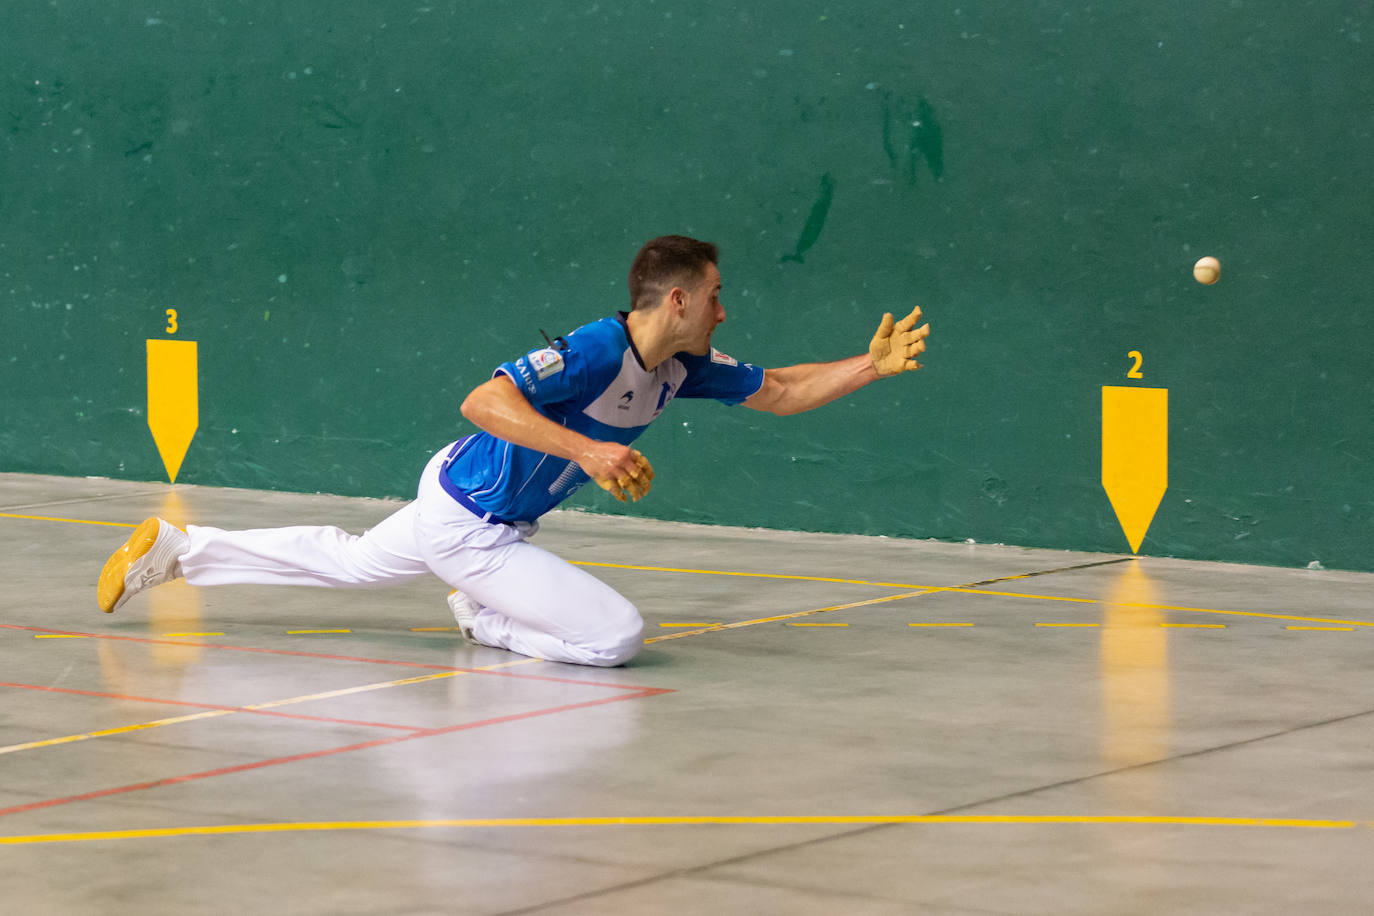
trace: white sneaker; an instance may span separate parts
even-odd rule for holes
[[[480,605],[464,593],[458,590],[452,590],[447,597],[447,601],[462,636],[468,641],[479,644],[474,635],[475,618]]]
[[[102,569],[98,582],[97,593],[98,603],[102,611],[111,613],[139,591],[182,576],[179,558],[189,549],[189,539],[184,531],[159,518],[153,517],[142,522],[124,544],[112,554]]]

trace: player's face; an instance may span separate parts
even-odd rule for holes
[[[687,307],[685,318],[688,325],[691,343],[686,351],[695,355],[704,355],[709,352],[713,330],[726,319],[725,312],[720,300],[721,278],[718,268],[713,264],[708,263],[700,282],[688,290]]]

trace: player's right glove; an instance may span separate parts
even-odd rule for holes
[[[925,348],[925,339],[929,333],[929,324],[914,329],[915,322],[921,317],[921,310],[918,306],[907,316],[895,323],[892,313],[884,314],[882,321],[870,344],[869,352],[872,364],[880,377],[890,376],[906,371],[922,368],[916,358]]]
[[[597,484],[609,492],[619,501],[637,501],[649,492],[655,474],[646,456],[636,450],[632,450],[636,467],[630,474],[617,479],[605,478],[595,478]]]

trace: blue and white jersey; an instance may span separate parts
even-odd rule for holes
[[[729,405],[739,404],[762,388],[764,369],[739,362],[713,349],[703,357],[680,352],[647,371],[628,333],[625,312],[581,327],[549,348],[536,350],[498,367],[493,375],[508,375],[536,410],[550,419],[596,440],[631,444],[675,397],[712,398]],[[462,441],[446,472],[451,482],[482,508],[507,521],[532,521],[556,506],[590,479],[576,462],[515,445],[482,431]]]

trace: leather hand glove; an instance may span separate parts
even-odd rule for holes
[[[636,450],[632,450],[635,462],[635,469],[628,475],[622,476],[617,479],[605,478],[596,478],[596,483],[609,492],[619,501],[637,501],[649,492],[654,473],[648,459]]]
[[[869,355],[880,378],[922,368],[915,358],[925,350],[925,339],[929,333],[929,323],[914,329],[915,322],[921,317],[921,309],[917,306],[909,315],[895,323],[892,313],[885,313],[881,323],[870,344]]]

